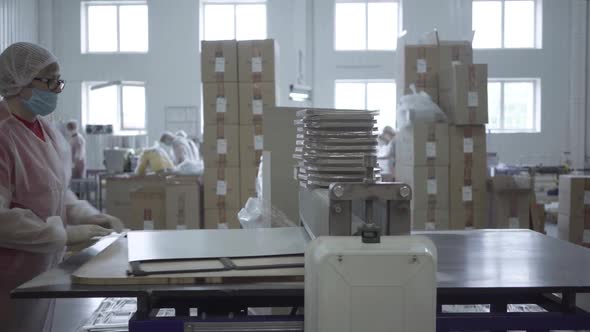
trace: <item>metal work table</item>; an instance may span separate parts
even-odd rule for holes
[[[578,309],[575,304],[576,293],[590,293],[590,250],[528,230],[421,232],[415,234],[427,236],[434,242],[438,251],[438,284],[437,299],[439,311],[437,322],[438,331],[483,328],[490,330],[519,329],[549,330],[554,329],[581,329],[590,327],[590,315]],[[138,318],[147,314],[152,307],[160,307],[190,300],[191,305],[200,305],[211,308],[227,307],[229,302],[234,307],[249,306],[287,306],[294,307],[303,306],[303,283],[267,283],[199,285],[190,286],[182,285],[95,286],[75,285],[70,282],[70,274],[117,239],[107,238],[13,291],[12,298],[69,298],[92,297],[138,297]],[[442,314],[442,304],[490,304],[490,314]],[[506,313],[507,304],[531,304],[536,304],[551,312],[539,313]],[[551,294],[561,294],[560,298]]]

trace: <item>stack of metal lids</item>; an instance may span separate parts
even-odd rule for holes
[[[366,111],[315,109],[305,109],[297,113],[298,119],[294,122],[297,128],[296,149],[294,155],[296,161],[295,172],[296,178],[302,186],[309,188],[327,188],[332,182],[357,182],[376,181],[379,177],[376,160],[376,151],[377,141],[375,116],[379,115],[377,111]]]

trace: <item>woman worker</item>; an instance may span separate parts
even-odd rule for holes
[[[55,110],[58,96],[64,88],[64,82],[60,78],[60,69],[56,57],[47,50],[37,45],[28,43],[15,43],[0,54],[0,94],[4,99],[0,103],[0,329],[7,331],[44,331],[50,328],[53,305],[52,300],[10,300],[9,295],[10,291],[60,262],[66,245],[84,242],[96,236],[104,236],[115,230],[120,232],[123,227],[122,222],[113,217],[101,214],[86,202],[78,200],[68,188],[72,169],[69,146],[63,135],[44,118]]]

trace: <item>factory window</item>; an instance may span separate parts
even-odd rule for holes
[[[116,81],[112,82],[84,82],[83,109],[85,109],[83,121],[84,124],[106,125],[111,124],[116,132],[143,131],[146,126],[146,111],[145,88],[144,84],[139,82],[125,82]]]
[[[130,0],[128,1],[86,1],[82,2],[82,44],[82,53],[148,53],[148,6],[145,1]]]
[[[363,1],[355,0],[336,0],[335,7],[335,42],[334,46],[336,51],[365,50],[395,50],[397,46],[399,14],[399,7],[397,1],[387,0],[367,0]]]
[[[473,0],[472,13],[472,26],[475,33],[473,44],[474,48],[541,48],[542,19],[541,0]]]
[[[525,132],[540,132],[540,86],[541,84],[539,79],[512,79],[508,80],[490,79],[488,83],[488,98],[489,118],[488,131],[504,133]]]
[[[380,114],[377,118],[377,123],[379,130],[388,125],[395,128],[396,123],[396,85],[394,81],[390,80],[337,80],[335,83],[335,108],[342,109],[358,109],[379,110]]]
[[[221,0],[215,1],[208,1],[203,4],[203,40],[229,40],[233,39],[242,40],[263,39],[267,39],[267,14],[266,3],[263,1],[250,1],[243,3],[234,3]]]

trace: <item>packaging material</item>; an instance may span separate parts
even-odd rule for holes
[[[254,40],[238,41],[238,50],[239,66],[238,64],[239,78],[239,82],[272,82],[276,81],[276,76],[275,64],[277,61],[279,51],[278,46],[273,39],[267,39],[263,40]]]
[[[254,83],[241,83],[239,85],[239,97],[240,119],[240,125],[249,125],[257,123],[262,123],[264,112],[265,112],[276,106],[276,91],[274,82]]]
[[[454,64],[451,68],[445,70],[440,73],[439,103],[449,118],[449,122],[458,125],[467,125],[486,124],[488,121],[487,68],[487,64],[474,64],[470,65],[460,64]]]
[[[264,146],[263,126],[260,123],[255,125],[243,125],[239,127],[240,135],[240,166],[243,168],[255,168],[259,166]]]
[[[204,216],[204,229],[237,229],[241,228],[238,219],[238,210],[234,209],[228,209],[215,208],[211,209],[205,209]]]
[[[247,167],[241,167],[240,170],[240,207],[244,207],[248,199],[252,197],[257,197],[257,191],[256,184],[258,172],[259,168]]]
[[[211,125],[220,124],[225,125],[239,125],[239,108],[238,83],[232,82],[217,82],[215,83],[203,83],[203,107],[204,125]]]
[[[415,123],[414,125],[403,128],[396,136],[396,165],[426,166],[428,165],[445,166],[449,166],[449,126],[445,123]]]
[[[450,176],[449,192],[450,202],[450,217],[452,229],[462,229],[466,227],[487,228],[487,189],[486,180],[487,176],[486,163],[486,135],[484,126],[449,126]]]
[[[531,217],[530,213],[531,209],[532,181],[529,176],[521,176],[497,175],[489,180],[490,205],[489,212],[489,226],[492,228],[501,228],[499,229],[514,228],[529,229]]]
[[[241,208],[240,197],[240,169],[236,168],[206,168],[204,175],[204,205],[205,209],[214,209],[218,208],[225,209],[237,209]]]
[[[238,76],[237,42],[233,40],[226,40],[222,41],[201,41],[201,74],[203,82],[238,82]]]
[[[206,125],[204,129],[203,143],[202,145],[203,149],[202,152],[206,168],[215,167],[239,167],[240,163],[240,155],[239,130],[239,126],[235,125]]]
[[[415,85],[418,91],[423,91],[426,89],[431,89],[431,92],[438,89],[439,57],[439,48],[435,45],[406,45],[404,49],[403,60],[403,81],[402,90],[403,94],[410,93],[409,87],[413,84]],[[439,100],[432,95],[434,101],[437,102]]]
[[[444,210],[438,209],[430,211],[423,209],[411,209],[412,229],[415,230],[424,230],[428,231],[439,230],[447,230],[450,228],[449,219],[449,210]]]
[[[587,229],[590,230],[590,176],[576,175],[565,175],[559,177],[559,204],[558,227],[558,234],[561,239],[569,241],[576,244],[584,244],[584,233]]]
[[[472,43],[469,41],[440,41],[438,45],[439,51],[439,67],[441,71],[443,71],[451,67],[453,63],[459,63],[467,65],[473,64],[473,54]]]
[[[396,180],[408,184],[412,189],[413,193],[411,203],[412,210],[420,209],[424,209],[433,211],[437,209],[441,209],[448,210],[449,206],[449,200],[448,196],[449,188],[449,170],[448,166],[404,166],[398,165],[396,168]]]
[[[401,97],[399,105],[397,109],[397,123],[399,128],[404,128],[419,123],[432,123],[447,122],[447,118],[446,115],[433,100],[429,95],[424,92],[416,92],[415,86],[410,87],[412,93]]]
[[[130,193],[131,207],[131,216],[125,224],[125,226],[133,230],[162,230],[167,229],[166,221],[165,190],[164,186],[147,186],[138,189]]]
[[[166,207],[166,229],[201,229],[201,209],[200,190],[201,186],[197,176],[190,177],[178,177],[167,182],[165,191]]]

